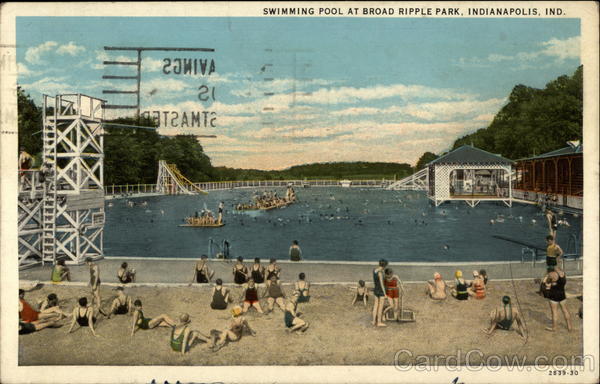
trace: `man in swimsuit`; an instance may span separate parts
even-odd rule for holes
[[[124,287],[116,287],[117,295],[113,301],[108,315],[109,320],[113,315],[128,314],[132,311],[132,301],[130,297],[124,293]]]
[[[556,238],[556,233],[558,226],[557,220],[555,215],[551,209],[550,208],[546,208],[545,212],[545,216],[547,221],[549,231],[549,235],[553,237],[554,238]]]
[[[42,319],[32,322],[27,323],[25,322],[19,321],[19,335],[23,335],[32,333],[38,331],[47,327],[59,327],[63,326],[57,322],[59,321],[52,319]]]
[[[512,307],[510,297],[505,295],[502,299],[503,306],[497,308],[490,312],[490,327],[482,330],[487,334],[491,336],[496,329],[506,330],[506,331],[510,330],[513,324],[516,323],[517,327],[516,328],[517,332],[522,338],[526,339],[527,330],[521,315],[517,309]]]
[[[258,289],[253,279],[251,277],[246,284],[244,284],[242,293],[239,301],[243,301],[243,313],[246,313],[253,306],[257,311],[257,312],[262,314],[263,312],[262,308],[261,308],[258,296]]]
[[[228,303],[232,301],[230,297],[230,291],[221,284],[223,284],[222,279],[218,278],[215,283],[216,284],[213,288],[211,294],[212,300],[210,305],[212,309],[223,310],[227,308]]]
[[[132,322],[132,326],[131,337],[139,329],[146,330],[155,328],[159,326],[164,327],[175,327],[176,323],[175,321],[171,319],[168,315],[162,314],[154,318],[145,317],[142,310],[142,304],[141,300],[137,299],[134,303],[134,310]]]
[[[302,260],[302,253],[301,249],[297,240],[296,241],[295,239],[290,247],[289,252],[290,261],[298,262]]]
[[[309,323],[300,318],[301,313],[296,311],[299,296],[295,293],[286,304],[284,315],[284,322],[286,327],[286,331],[291,332],[297,331],[304,332],[309,328]]]
[[[276,276],[272,276],[270,280],[268,280],[265,292],[263,293],[263,297],[267,296],[267,300],[268,306],[267,313],[271,312],[274,308],[274,304],[276,303],[282,311],[285,311],[285,295],[278,280]]]
[[[123,261],[120,268],[117,273],[118,280],[123,284],[127,284],[133,282],[135,282],[135,277],[136,273],[135,269],[128,269],[128,263],[124,262]]]
[[[100,283],[99,266],[93,262],[92,258],[88,257],[85,261],[89,268],[90,274],[90,280],[89,285],[91,289],[93,297],[93,305],[100,306],[101,304],[99,289]]]
[[[217,223],[220,224],[222,223],[223,213],[224,207],[224,203],[222,200],[219,204],[218,209],[218,216]]]
[[[372,315],[372,323],[374,326],[385,327],[386,325],[383,321],[383,309],[386,299],[384,279],[384,272],[385,268],[388,264],[387,260],[381,259],[379,263],[378,267],[373,270],[374,290],[374,295],[375,297]]]
[[[65,265],[65,261],[63,260],[59,260],[53,268],[52,270],[51,277],[51,281],[54,283],[58,283],[64,281],[64,280],[71,281],[70,272],[69,267],[68,269]]]
[[[233,318],[229,326],[222,331],[211,332],[212,339],[211,348],[213,352],[215,352],[222,348],[229,340],[231,342],[239,340],[242,336],[244,329],[248,330],[252,336],[256,336],[256,332],[252,329],[246,319],[242,315],[243,311],[240,306],[236,306],[231,310]]]
[[[573,329],[570,313],[566,306],[566,295],[565,291],[566,279],[566,274],[557,266],[555,266],[553,271],[550,271],[543,280],[547,293],[546,297],[549,299],[552,317],[552,327],[546,327],[546,330],[553,332],[557,329],[558,315],[558,308],[560,308],[567,324],[567,328],[569,332]]]
[[[24,298],[25,292],[23,289],[19,289],[19,318],[21,322],[29,323],[34,322],[40,320],[59,320],[65,317],[63,313],[58,306],[54,307],[45,308],[41,311],[36,311]]]
[[[442,278],[441,274],[436,272],[434,275],[434,279],[427,282],[427,286],[426,293],[429,297],[435,300],[444,300],[448,297],[446,292],[447,286],[445,282]]]
[[[204,335],[200,332],[196,330],[192,330],[189,328],[190,320],[190,316],[186,313],[184,313],[180,316],[178,325],[173,326],[170,341],[171,349],[176,352],[179,352],[183,355],[193,346],[196,340],[201,340],[207,343],[210,342],[210,338]]]
[[[555,239],[551,234],[546,237],[547,244],[547,248],[546,263],[548,267],[553,267],[557,266],[562,257],[564,253],[560,246],[556,244]]]

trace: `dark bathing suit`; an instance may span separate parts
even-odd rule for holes
[[[85,310],[84,317],[81,316],[80,308],[77,313],[76,322],[82,327],[89,326],[89,321],[87,315],[88,309]],[[96,322],[96,318],[94,317],[92,317],[92,322],[94,323]]]
[[[245,273],[247,273],[247,271],[246,267],[243,267],[240,269],[236,267],[235,271],[234,280],[236,284],[242,284],[246,282],[246,277]]]
[[[36,331],[35,325],[30,323],[20,322],[19,323],[20,327],[19,332],[20,335],[33,333],[34,332]]]
[[[219,289],[215,288],[215,292],[214,292],[212,301],[210,305],[212,309],[221,310],[223,310],[227,308],[227,303],[225,302],[225,298],[222,292],[222,287]]]
[[[374,295],[377,297],[381,297],[385,296],[385,293],[381,284],[379,277],[379,271],[374,270],[373,272],[374,286]]]
[[[507,313],[506,308],[505,309],[505,315],[503,319],[497,323],[498,328],[502,330],[510,330],[511,327],[513,322],[512,313],[512,307],[511,310],[511,314]]]
[[[202,269],[197,269],[196,280],[197,283],[209,283],[207,275],[204,272],[204,267],[200,268]]]
[[[149,329],[149,323],[151,319],[149,318],[145,318],[143,312],[140,310],[138,310],[139,314],[139,316],[136,324],[140,329],[145,330]]]
[[[565,290],[566,280],[566,276],[559,277],[555,284],[550,287],[547,297],[552,301],[558,303],[566,299]]]
[[[248,302],[249,304],[253,304],[257,302],[258,302],[258,292],[255,286],[252,288],[248,288],[246,289],[245,298],[245,302]]]
[[[273,276],[277,277],[278,273],[277,269],[273,270],[267,270],[267,280],[270,280]]]
[[[260,267],[258,268],[260,269],[252,269],[251,274],[252,277],[255,282],[255,283],[260,284],[264,282],[264,273],[261,272]]]
[[[456,295],[456,299],[461,300],[468,300],[467,284],[466,283],[462,283],[461,284],[459,280],[456,280],[456,290],[457,294]]]
[[[268,291],[269,297],[276,299],[277,298],[283,297],[283,294],[280,285],[276,283],[271,283],[269,286]]]
[[[126,271],[120,276],[118,276],[120,282],[124,284],[126,284],[132,282],[133,280],[130,274]]]
[[[115,310],[115,314],[127,314],[128,312],[128,307],[127,302],[128,298],[126,298],[126,303],[124,304],[120,302],[119,301],[119,305]]]
[[[284,321],[287,328],[291,328],[293,325],[294,316],[293,315],[290,311],[286,310],[284,314]]]

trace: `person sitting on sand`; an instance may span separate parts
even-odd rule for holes
[[[479,272],[479,276],[483,279],[484,284],[486,287],[487,290],[488,277],[487,273],[485,269],[481,269]]]
[[[96,306],[88,306],[88,299],[85,297],[81,297],[78,301],[79,305],[74,308],[72,315],[72,320],[69,329],[67,333],[71,333],[76,322],[80,327],[89,327],[90,330],[95,337],[99,337],[97,336],[94,326],[95,327],[99,312]]]
[[[58,306],[49,307],[44,309],[40,311],[36,311],[24,298],[25,292],[23,289],[19,289],[19,317],[20,321],[28,323],[35,322],[39,320],[45,320],[49,319],[54,320],[60,320],[64,315],[62,311]]]
[[[310,283],[304,280],[306,279],[305,273],[301,272],[299,275],[299,280],[295,284],[294,288],[294,292],[298,294],[297,303],[304,303],[309,302],[310,298]]]
[[[266,281],[269,281],[274,276],[278,279],[280,278],[281,270],[281,268],[277,265],[276,260],[275,258],[271,258],[268,266],[266,269]]]
[[[309,328],[309,323],[304,320],[300,318],[301,314],[300,312],[297,312],[297,308],[298,300],[301,297],[297,294],[294,294],[288,301],[285,306],[284,319],[284,323],[286,327],[286,331],[291,332],[297,331],[304,332]]]
[[[293,261],[298,262],[302,260],[302,253],[301,249],[297,240],[293,240],[292,244],[289,249],[289,253],[290,261]]]
[[[452,296],[459,300],[468,300],[469,296],[467,289],[468,289],[468,285],[462,276],[462,271],[458,270],[455,273],[455,287],[451,291]]]
[[[191,348],[196,340],[201,340],[208,343],[210,339],[197,330],[191,330],[189,326],[190,322],[190,315],[184,312],[180,317],[178,323],[172,327],[170,342],[171,349],[176,352],[181,352],[182,356]]]
[[[139,329],[145,330],[152,329],[159,326],[164,327],[174,327],[177,323],[167,315],[163,314],[154,318],[145,317],[142,309],[142,304],[141,300],[137,299],[134,303],[134,308],[132,324],[131,337]]]
[[[512,325],[516,323],[516,329],[518,334],[525,339],[527,330],[526,329],[521,315],[517,309],[512,307],[510,296],[503,296],[502,301],[503,305],[490,312],[490,328],[484,328],[484,332],[491,336],[496,329],[506,330],[507,331],[511,329]]]
[[[267,297],[267,305],[268,303],[267,313],[271,312],[274,308],[274,304],[276,303],[282,311],[285,311],[285,295],[279,282],[277,277],[273,276],[267,283],[266,289],[262,297]]]
[[[223,310],[227,309],[228,302],[231,302],[229,290],[223,286],[223,281],[219,278],[215,281],[215,285],[212,290],[211,295],[212,298],[210,306],[212,309],[219,310]]]
[[[548,298],[551,310],[552,320],[552,327],[546,327],[546,330],[551,331],[555,331],[557,327],[558,317],[558,308],[560,307],[566,322],[568,331],[572,331],[573,327],[572,325],[570,312],[568,310],[565,302],[566,298],[565,288],[566,282],[566,274],[558,266],[554,266],[554,270],[549,272],[544,279],[543,282],[547,291],[546,297]]]
[[[247,267],[243,264],[243,257],[239,256],[236,263],[233,267],[234,282],[240,285],[246,283],[246,282],[248,278],[248,271]]]
[[[117,277],[120,283],[125,284],[132,283],[130,282],[135,282],[135,277],[136,273],[135,269],[129,269],[128,267],[128,263],[124,262],[123,262],[117,273]]]
[[[211,331],[212,342],[211,349],[215,352],[222,348],[228,341],[233,342],[239,340],[242,336],[244,329],[248,330],[252,336],[256,336],[256,332],[252,329],[246,319],[242,315],[243,311],[241,307],[236,305],[232,310],[232,316],[233,318],[229,326],[222,331]]]
[[[57,295],[54,293],[50,293],[47,297],[47,298],[42,301],[40,305],[40,311],[42,312],[50,308],[58,308],[62,314],[63,317],[67,317],[71,315],[67,313],[60,309],[59,302]]]
[[[49,327],[60,327],[62,326],[56,318],[46,318],[44,319],[40,319],[33,322],[25,322],[19,321],[19,335],[23,335],[32,333],[43,329]]]
[[[441,274],[436,272],[434,275],[434,279],[427,282],[427,286],[426,293],[429,297],[435,300],[444,300],[448,297],[446,292],[447,286],[445,282],[442,278]]]
[[[211,280],[214,275],[214,271],[210,270],[207,264],[208,256],[204,254],[201,257],[200,261],[197,262],[195,266],[193,279],[192,282],[201,283],[207,283]]]
[[[360,280],[359,279],[358,284],[355,288],[354,286],[355,294],[353,297],[352,305],[353,305],[357,302],[361,302],[361,300],[366,308],[367,304],[368,296],[368,291],[365,285],[365,281],[364,280]]]
[[[254,263],[250,271],[251,277],[254,281],[256,284],[260,284],[264,283],[265,279],[265,269],[260,263],[260,258],[254,258]]]
[[[387,325],[383,321],[383,308],[385,303],[386,297],[384,279],[384,270],[388,263],[385,259],[380,259],[378,267],[373,270],[374,289],[374,293],[375,297],[373,310],[372,317],[372,323],[374,326],[378,326],[382,327]]]
[[[486,293],[485,284],[483,280],[480,276],[478,271],[474,270],[473,275],[474,280],[471,282],[471,286],[467,289],[469,296],[473,297],[477,299],[483,299],[486,297]]]
[[[253,279],[251,277],[245,285],[244,284],[243,290],[241,296],[241,300],[243,300],[243,313],[246,313],[253,306],[257,311],[257,312],[262,314],[263,312],[262,308],[261,308],[258,296],[258,289]]]
[[[66,280],[67,281],[71,281],[70,271],[68,267],[65,266],[65,261],[63,260],[58,260],[56,264],[53,268],[51,274],[51,281],[54,283],[59,283]]]
[[[109,319],[114,315],[129,314],[132,310],[132,301],[130,297],[125,293],[123,287],[116,287],[117,295],[113,301],[110,308],[108,316]]]

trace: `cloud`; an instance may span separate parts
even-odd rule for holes
[[[68,93],[77,93],[77,89],[64,81],[68,78],[66,77],[46,77],[31,83],[25,84],[20,85],[29,92],[32,93],[36,92],[42,94],[51,94],[49,95]]]
[[[67,43],[69,44],[59,46],[57,50],[55,51],[60,55],[65,55],[76,56],[77,54],[85,51],[85,47],[76,45],[72,40],[71,42]]]
[[[519,52],[513,55],[505,55],[496,53],[492,53],[483,58],[477,57],[466,58],[462,57],[455,62],[460,66],[475,67],[489,67],[493,64],[504,62],[513,62],[520,63],[518,69],[527,69],[538,68],[534,65],[526,64],[527,62],[538,61],[549,57],[556,59],[556,64],[568,59],[580,59],[580,36],[575,36],[564,39],[553,38],[547,41],[538,44],[542,49],[526,52]],[[544,65],[549,66],[548,61]]]
[[[25,54],[25,60],[32,64],[39,64],[43,63],[41,56],[45,53],[55,49],[58,45],[58,43],[54,41],[48,41],[37,46],[28,48]]]
[[[38,71],[32,70],[23,63],[17,63],[18,73],[19,77],[30,77],[37,76],[45,72],[43,71]]]

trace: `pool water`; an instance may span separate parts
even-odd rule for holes
[[[493,237],[497,235],[536,245],[545,249],[545,238],[548,229],[545,218],[538,207],[516,203],[510,208],[499,202],[483,202],[472,208],[461,202],[446,203],[436,207],[432,205],[423,192],[349,188],[296,188],[298,202],[285,208],[268,211],[233,211],[233,205],[240,202],[249,202],[256,189],[239,189],[212,192],[208,195],[178,196],[162,196],[132,199],[136,206],[129,206],[126,199],[109,200],[106,204],[106,222],[104,236],[104,251],[107,256],[196,258],[208,252],[209,239],[220,245],[226,239],[230,244],[230,257],[287,259],[289,247],[294,239],[299,241],[305,260],[352,261],[373,261],[385,258],[390,261],[425,262],[451,262],[520,260],[523,246]],[[179,227],[185,217],[206,207],[216,212],[219,201],[225,201],[225,226],[218,228],[199,228]],[[570,226],[559,226],[557,242],[568,252],[567,246],[573,236],[581,240],[582,217],[566,214],[557,216],[561,220],[566,220]],[[282,196],[285,192],[283,188],[277,189],[270,188]]]

